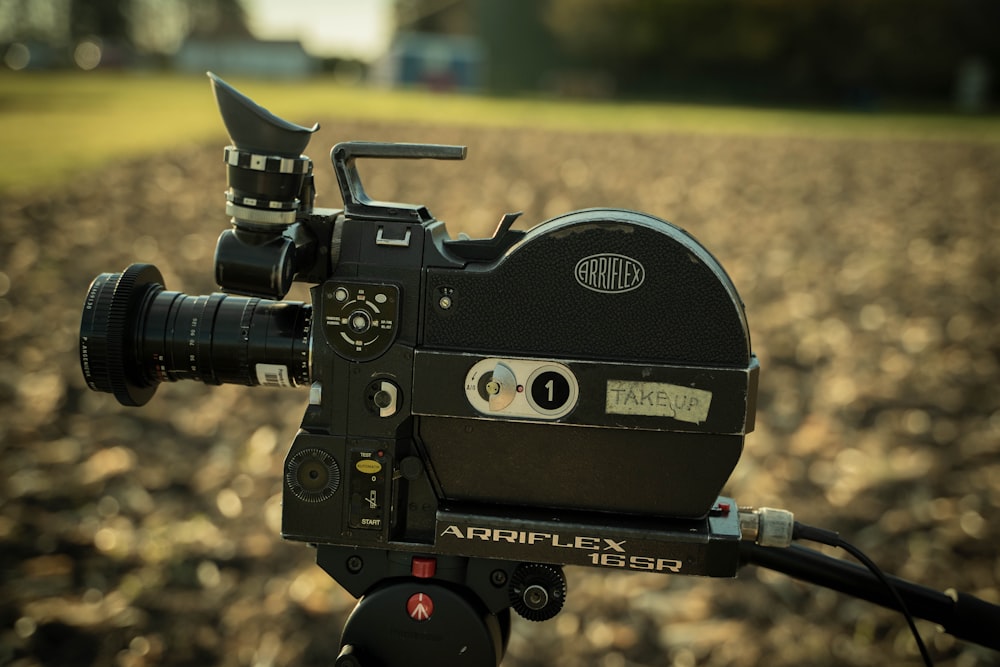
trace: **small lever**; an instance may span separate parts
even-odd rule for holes
[[[467,260],[480,261],[491,261],[496,259],[523,237],[525,232],[512,229],[513,223],[521,216],[522,212],[505,213],[499,222],[491,238],[481,238],[473,239],[463,238],[445,241],[445,246],[455,254]]]

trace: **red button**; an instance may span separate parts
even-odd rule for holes
[[[430,619],[433,613],[434,605],[432,599],[424,593],[416,593],[409,598],[406,605],[407,611],[410,617],[417,621],[425,621]]]
[[[411,563],[411,575],[418,578],[432,578],[436,572],[436,559],[428,557],[413,557]]]

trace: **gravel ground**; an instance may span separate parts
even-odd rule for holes
[[[369,192],[380,198],[423,202],[453,230],[485,236],[503,211],[525,210],[526,226],[574,208],[623,205],[665,217],[688,229],[720,259],[743,296],[762,369],[757,427],[726,490],[741,503],[790,508],[804,521],[841,531],[890,572],[941,590],[951,587],[1000,603],[1000,528],[992,519],[1000,508],[1000,188],[1000,146],[969,143],[553,133],[329,122],[312,144],[322,205],[336,206],[335,181],[324,154],[337,139],[374,139],[469,144],[467,163],[376,163],[364,171]],[[82,299],[93,276],[140,260],[158,264],[169,287],[193,294],[212,291],[214,239],[225,226],[221,146],[177,146],[169,153],[79,176],[43,192],[0,199],[0,503],[0,665],[326,665],[336,656],[339,630],[355,602],[313,565],[311,549],[279,539],[281,462],[305,406],[302,391],[179,384],[164,386],[145,409],[127,409],[85,388],[75,354]],[[731,581],[570,569],[568,606],[554,620],[537,625],[516,619],[505,665],[692,666],[905,665],[919,662],[901,616],[750,566]],[[938,665],[1000,665],[1000,654],[955,641],[924,622],[918,624]]]

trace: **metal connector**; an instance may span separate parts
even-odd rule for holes
[[[791,544],[794,521],[794,516],[792,512],[781,509],[763,507],[761,508],[740,508],[739,517],[742,539],[766,547],[786,547]]]

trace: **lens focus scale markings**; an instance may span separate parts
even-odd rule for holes
[[[82,318],[80,337],[80,356],[81,366],[86,382],[91,389],[101,391],[110,391],[107,375],[106,337],[99,334],[96,328],[98,323],[107,322],[107,315],[111,297],[102,296],[105,290],[112,289],[118,274],[104,273],[95,278],[89,289]]]

